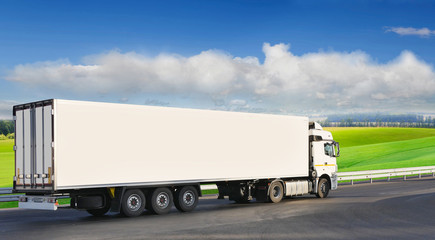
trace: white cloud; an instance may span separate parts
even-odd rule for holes
[[[318,92],[316,92],[316,97],[319,99],[325,99],[325,97],[326,99],[325,94]]]
[[[230,103],[231,105],[244,106],[247,104],[246,100],[240,99],[234,99],[230,101]]]
[[[435,30],[431,30],[427,28],[420,28],[420,29],[409,27],[386,27],[386,32],[393,32],[400,35],[413,35],[423,37],[429,37],[433,35],[435,35]]]
[[[18,104],[18,102],[9,100],[0,100],[0,120],[11,120],[13,117],[13,112],[12,114],[13,108],[13,106]]]
[[[191,95],[197,94],[210,96],[217,106],[224,105],[230,108],[274,108],[281,112],[351,111],[364,109],[387,110],[420,109],[435,109],[435,74],[432,66],[417,58],[412,52],[404,51],[396,58],[384,65],[372,61],[370,56],[360,51],[348,52],[317,52],[296,56],[290,50],[290,46],[285,44],[272,45],[265,43],[262,48],[266,58],[262,64],[256,57],[235,57],[221,51],[209,50],[193,56],[187,57],[174,54],[163,54],[153,57],[148,57],[134,52],[124,53],[114,51],[96,56],[87,57],[87,64],[73,64],[66,60],[18,65],[7,75],[7,80],[21,83],[38,88],[42,86],[65,90],[82,94],[118,94],[125,97],[142,94]]]

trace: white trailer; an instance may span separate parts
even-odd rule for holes
[[[168,213],[173,205],[181,211],[190,211],[194,209],[201,194],[200,183],[217,183],[220,198],[228,196],[231,201],[244,202],[252,200],[278,202],[284,197],[310,193],[326,198],[330,189],[335,189],[337,185],[335,157],[339,155],[338,143],[333,141],[331,133],[325,131],[316,123],[309,123],[308,118],[303,117],[161,107],[63,100],[53,99],[14,106],[13,112],[15,123],[15,165],[14,192],[27,194],[19,199],[19,208],[57,209],[57,198],[71,196],[71,207],[85,210],[94,215],[102,215],[110,210],[130,216],[138,216],[146,209],[158,214]]]

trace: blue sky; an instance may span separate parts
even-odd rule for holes
[[[435,59],[435,2],[431,1],[328,1],[324,2],[288,1],[14,1],[1,1],[0,9],[0,112],[5,112],[13,104],[45,98],[60,98],[204,108],[306,115],[315,115],[340,112],[386,111],[391,112],[435,112],[434,65]],[[121,68],[114,75],[109,69]],[[168,77],[163,71],[174,73]],[[225,71],[233,74],[221,75]]]

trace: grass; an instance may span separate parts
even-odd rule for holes
[[[0,209],[5,208],[14,208],[18,207],[18,201],[13,201],[15,202],[0,202]]]
[[[6,140],[0,140],[0,188],[11,187],[12,187],[13,183],[14,169],[14,153],[13,149],[14,141],[13,139],[8,139]]]
[[[325,128],[325,130],[331,131],[336,141],[340,142],[341,151],[341,155],[337,160],[340,172],[367,170],[412,167],[435,165],[435,129],[397,128]]]
[[[212,189],[208,190],[201,190],[202,194],[202,195],[213,194],[218,194],[218,190],[216,189]]]
[[[381,143],[394,142],[399,141],[416,139],[430,137],[435,137],[435,129],[419,128],[377,128],[345,127],[336,127],[332,128],[325,128],[325,130],[330,131],[333,135],[334,139],[339,142],[341,147],[345,148],[349,147]]]

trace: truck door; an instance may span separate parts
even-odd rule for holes
[[[319,176],[324,173],[331,175],[332,172],[336,172],[336,161],[335,146],[334,142],[330,141],[314,141],[316,142],[312,142],[312,153],[314,169],[317,171],[318,176]]]
[[[42,190],[48,190],[52,189],[53,160],[52,156],[53,128],[52,116],[53,100],[48,100],[29,104],[14,106],[15,132],[15,167],[14,188],[17,190],[23,189]]]

